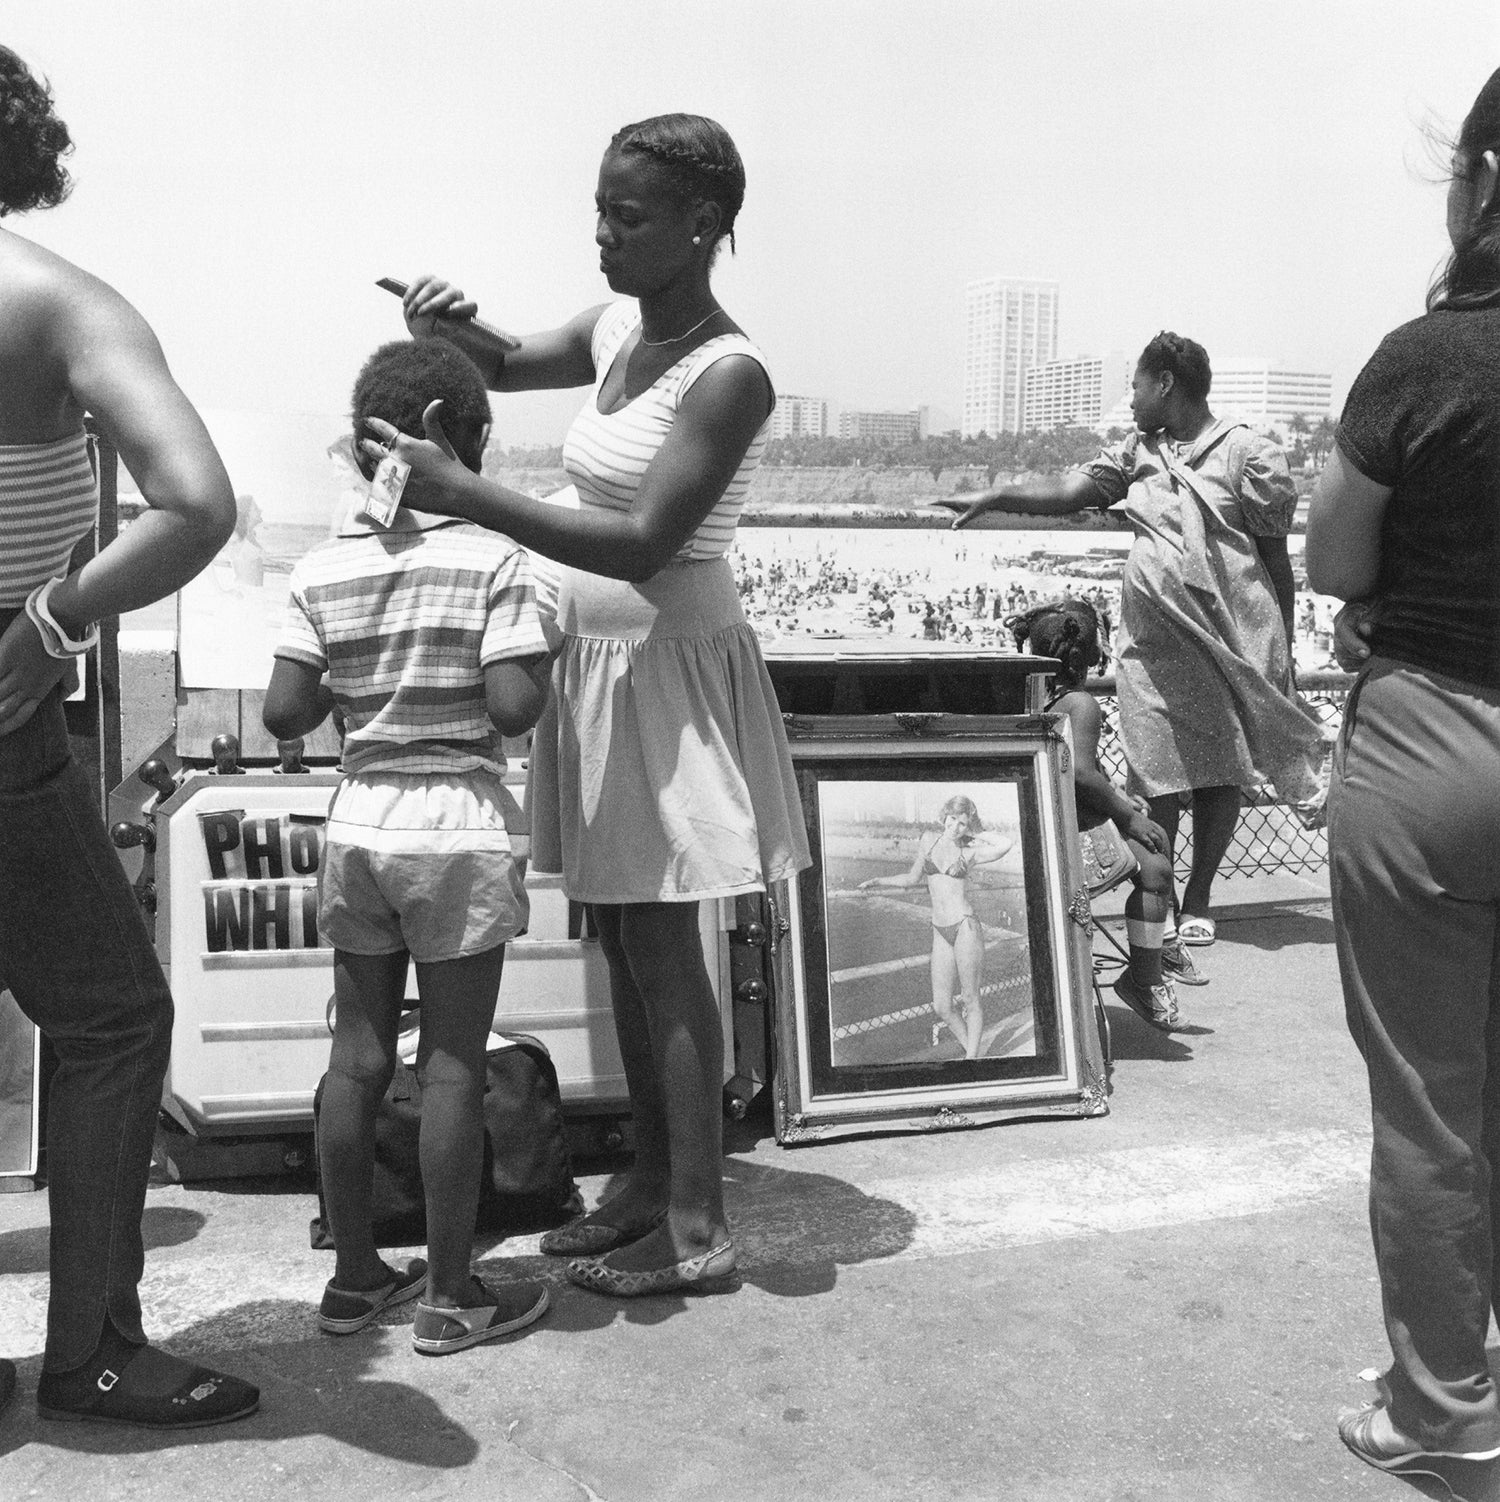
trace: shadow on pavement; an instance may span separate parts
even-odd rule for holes
[[[1195,1056],[1192,1049],[1179,1040],[1183,1038],[1212,1034],[1214,1028],[1186,1022],[1171,1034],[1164,1033],[1146,1022],[1128,1007],[1121,1004],[1106,1006],[1110,1030],[1112,1062],[1125,1061],[1191,1062]],[[1179,991],[1179,1007],[1186,1012],[1190,1005],[1191,992]]]
[[[897,1203],[869,1194],[834,1176],[779,1168],[726,1156],[724,1167],[726,1203],[744,1284],[778,1297],[806,1297],[831,1291],[840,1267],[895,1256],[912,1243],[917,1222],[914,1213]],[[657,1296],[636,1300],[617,1300],[578,1289],[565,1281],[566,1259],[538,1256],[491,1259],[480,1264],[481,1273],[539,1278],[551,1284],[555,1306],[547,1318],[552,1329],[579,1331],[601,1328],[620,1318],[642,1325],[658,1324],[696,1303],[695,1296]],[[598,1198],[608,1200],[612,1185],[605,1184]]]
[[[194,1239],[207,1223],[207,1217],[199,1211],[181,1207],[148,1206],[143,1214],[142,1225],[145,1250],[182,1245]],[[9,1274],[33,1274],[47,1271],[49,1266],[49,1226],[44,1224],[0,1233],[0,1269]]]
[[[1263,950],[1274,951],[1305,944],[1332,944],[1335,940],[1333,923],[1329,913],[1286,910],[1240,919],[1224,918],[1220,932],[1221,938]],[[1210,967],[1206,963],[1199,966],[1211,975]],[[1212,956],[1213,949],[1205,952]]]
[[[264,1331],[278,1327],[309,1331],[313,1313],[306,1302],[273,1300],[240,1305],[204,1319],[161,1343],[175,1355],[194,1359],[257,1383],[262,1389],[261,1409],[251,1417],[227,1424],[178,1432],[38,1419],[33,1396],[41,1368],[41,1356],[18,1362],[20,1381],[16,1400],[0,1419],[0,1457],[31,1443],[95,1455],[142,1454],[229,1441],[277,1441],[308,1435],[325,1435],[357,1450],[436,1470],[469,1465],[479,1454],[478,1442],[419,1387],[364,1375],[383,1348],[369,1338],[331,1343],[324,1336],[265,1342]],[[336,1374],[329,1375],[329,1355],[336,1356]],[[407,1340],[404,1328],[386,1339]],[[411,1310],[400,1311],[410,1322]]]

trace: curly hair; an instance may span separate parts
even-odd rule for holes
[[[1209,358],[1203,346],[1190,339],[1168,331],[1162,331],[1150,341],[1137,362],[1137,367],[1157,376],[1169,371],[1174,377],[1174,381],[1191,400],[1204,400],[1211,389],[1212,376]]]
[[[0,216],[56,206],[66,198],[73,184],[59,160],[74,148],[65,123],[53,112],[51,87],[37,79],[15,51],[0,45]]]
[[[384,419],[409,436],[424,437],[423,414],[430,401],[443,400],[442,422],[462,461],[478,471],[480,441],[492,414],[482,375],[472,361],[453,345],[439,339],[393,341],[378,348],[366,361],[356,380],[351,401],[355,455],[366,478],[373,473],[373,466],[363,454],[359,443],[370,435],[365,423],[369,417]]]
[[[684,207],[711,200],[721,211],[720,235],[727,235],[732,254],[735,248],[734,226],[745,195],[745,169],[737,148],[726,130],[712,118],[674,112],[623,126],[610,140],[610,152],[635,152],[651,156],[660,166],[674,196]]]
[[[967,795],[956,794],[949,797],[938,810],[936,822],[939,828],[949,816],[962,815],[969,820],[969,831],[971,835],[983,832],[985,827],[975,803]]]
[[[1108,659],[1107,643],[1110,626],[1107,617],[1103,619],[1089,602],[1069,597],[1058,601],[1039,605],[1024,613],[1009,617],[1004,624],[1013,636],[1018,649],[1024,649],[1028,643],[1037,655],[1057,658],[1062,664],[1062,678],[1069,683],[1082,683],[1093,664],[1102,675]]]

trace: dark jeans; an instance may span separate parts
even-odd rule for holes
[[[0,740],[0,980],[54,1047],[59,1064],[50,1086],[47,1133],[50,1216],[50,1292],[44,1369],[61,1373],[85,1363],[99,1342],[106,1314],[126,1340],[143,1342],[138,1285],[143,1270],[142,1218],[157,1115],[170,1048],[173,1004],[135,896],[108,836],[86,777],[71,757],[60,692],[54,692],[25,726]],[[15,613],[0,611],[0,631]]]
[[[1500,693],[1385,660],[1373,658],[1348,704],[1335,764],[1329,831],[1334,922],[1350,1029],[1368,1068],[1373,1124],[1370,1212],[1387,1329],[1394,1359],[1388,1378],[1394,1425],[1429,1448],[1482,1451],[1500,1444],[1500,1405],[1484,1348],[1496,1295],[1494,1258],[1500,1209]]]

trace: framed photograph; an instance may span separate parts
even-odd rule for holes
[[[792,717],[788,729],[813,858],[813,866],[776,895],[784,910],[775,966],[777,1051],[775,1122],[778,1141],[791,1145],[854,1132],[945,1128],[1023,1116],[1100,1115],[1107,1111],[1104,1057],[1094,1007],[1089,929],[1065,735],[1056,716],[1022,717],[925,716]]]

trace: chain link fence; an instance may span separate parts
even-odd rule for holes
[[[1240,817],[1219,874],[1247,875],[1277,871],[1309,874],[1327,868],[1326,829],[1307,830],[1278,800],[1274,789],[1267,785],[1244,791]],[[1118,731],[1114,679],[1111,675],[1088,682],[1091,690],[1099,700],[1103,718],[1098,751],[1101,770],[1120,786],[1126,783],[1125,757]],[[1341,728],[1344,704],[1354,681],[1353,675],[1330,671],[1300,675],[1298,686],[1302,697],[1336,733]],[[1176,872],[1181,881],[1190,874],[1192,813],[1184,804],[1176,852]]]

